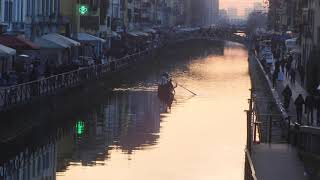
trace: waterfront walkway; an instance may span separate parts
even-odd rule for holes
[[[296,72],[296,80],[295,84],[292,84],[290,81],[290,77],[284,77],[284,80],[282,81],[277,81],[277,85],[276,89],[279,95],[288,84],[292,92],[292,97],[290,102],[290,106],[287,113],[294,114],[295,117],[296,115],[296,109],[294,103],[295,99],[301,94],[303,96],[304,100],[308,94],[309,96],[309,93],[301,86],[300,81],[301,83],[300,78],[298,74],[298,72]],[[305,113],[303,113],[302,120],[302,124],[305,125],[312,126],[316,126],[316,111],[314,108],[313,117],[313,124],[308,124],[311,123],[307,121],[307,118]],[[296,122],[296,118],[293,119],[293,122]]]
[[[261,143],[263,144],[258,144],[253,146],[252,153],[252,157],[256,172],[257,179],[260,180],[305,180],[308,178],[305,175],[303,164],[299,159],[297,155],[297,150],[289,144],[267,144]]]
[[[269,114],[273,117],[272,122],[277,124],[272,126],[272,130],[268,131],[269,125],[269,118],[265,117],[257,119],[262,123],[261,129],[262,137],[258,140],[262,143],[252,145],[251,158],[252,156],[253,165],[255,169],[255,174],[258,180],[283,180],[287,179],[294,180],[304,180],[308,178],[305,175],[304,163],[298,158],[298,150],[294,147],[286,142],[284,135],[286,133],[281,125],[285,118],[289,116],[293,117],[295,112],[294,105],[291,105],[288,114],[284,109],[282,103],[282,99],[279,94],[282,90],[283,87],[279,82],[277,90],[272,88],[271,78],[267,75],[258,59],[251,53],[250,60],[250,65],[253,87],[256,88],[255,93],[257,99],[256,104],[259,108],[257,114]],[[275,106],[270,109],[267,108],[269,102],[274,102],[270,105]],[[271,143],[264,143],[269,141]],[[260,97],[263,101],[259,100]]]

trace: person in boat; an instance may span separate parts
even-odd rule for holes
[[[169,77],[168,73],[164,73],[163,75],[162,73],[162,76],[160,80],[160,85],[163,86],[167,85],[169,81]]]
[[[177,87],[177,83],[174,85],[173,86],[173,82],[171,78],[170,79],[168,83],[169,88],[170,92],[175,92],[175,88]]]

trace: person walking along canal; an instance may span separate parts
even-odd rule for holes
[[[306,99],[305,100],[305,113],[307,116],[307,121],[308,125],[313,125],[313,110],[315,105],[315,101],[313,96],[311,95],[307,95]]]
[[[283,57],[281,61],[280,62],[281,69],[283,73],[285,73],[285,69],[286,61],[284,57]]]
[[[294,103],[296,107],[297,121],[300,125],[301,123],[303,110],[303,106],[305,103],[303,98],[301,94],[299,94],[299,95],[296,99]]]
[[[273,74],[272,75],[272,82],[273,88],[276,88],[277,84],[277,80],[279,72],[280,71],[275,70]]]
[[[282,91],[282,95],[284,98],[284,107],[287,111],[288,109],[290,104],[290,100],[292,96],[292,92],[289,86],[290,85],[286,85],[285,89]]]
[[[289,78],[291,69],[291,61],[287,60],[286,64],[285,68],[286,66],[286,77]]]
[[[320,97],[318,94],[315,98],[315,102],[316,114],[316,119],[317,117],[316,122],[317,126],[320,126]]]
[[[295,86],[296,76],[296,74],[295,69],[291,68],[290,73],[290,80],[291,84]]]

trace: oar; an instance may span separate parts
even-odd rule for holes
[[[188,91],[194,95],[198,95],[187,88],[181,85],[180,86],[177,82],[177,85]]]

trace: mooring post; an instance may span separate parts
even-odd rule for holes
[[[252,111],[250,110],[246,110],[247,116],[247,148],[249,152],[250,154],[251,152],[251,148],[252,138],[252,134],[251,119]]]
[[[268,141],[270,144],[272,141],[272,115],[270,115],[269,118],[269,129],[268,134],[269,132]]]
[[[287,140],[290,145],[290,131],[291,121],[291,117],[290,116],[286,117],[288,118],[288,129],[287,134],[288,132],[287,136]]]

